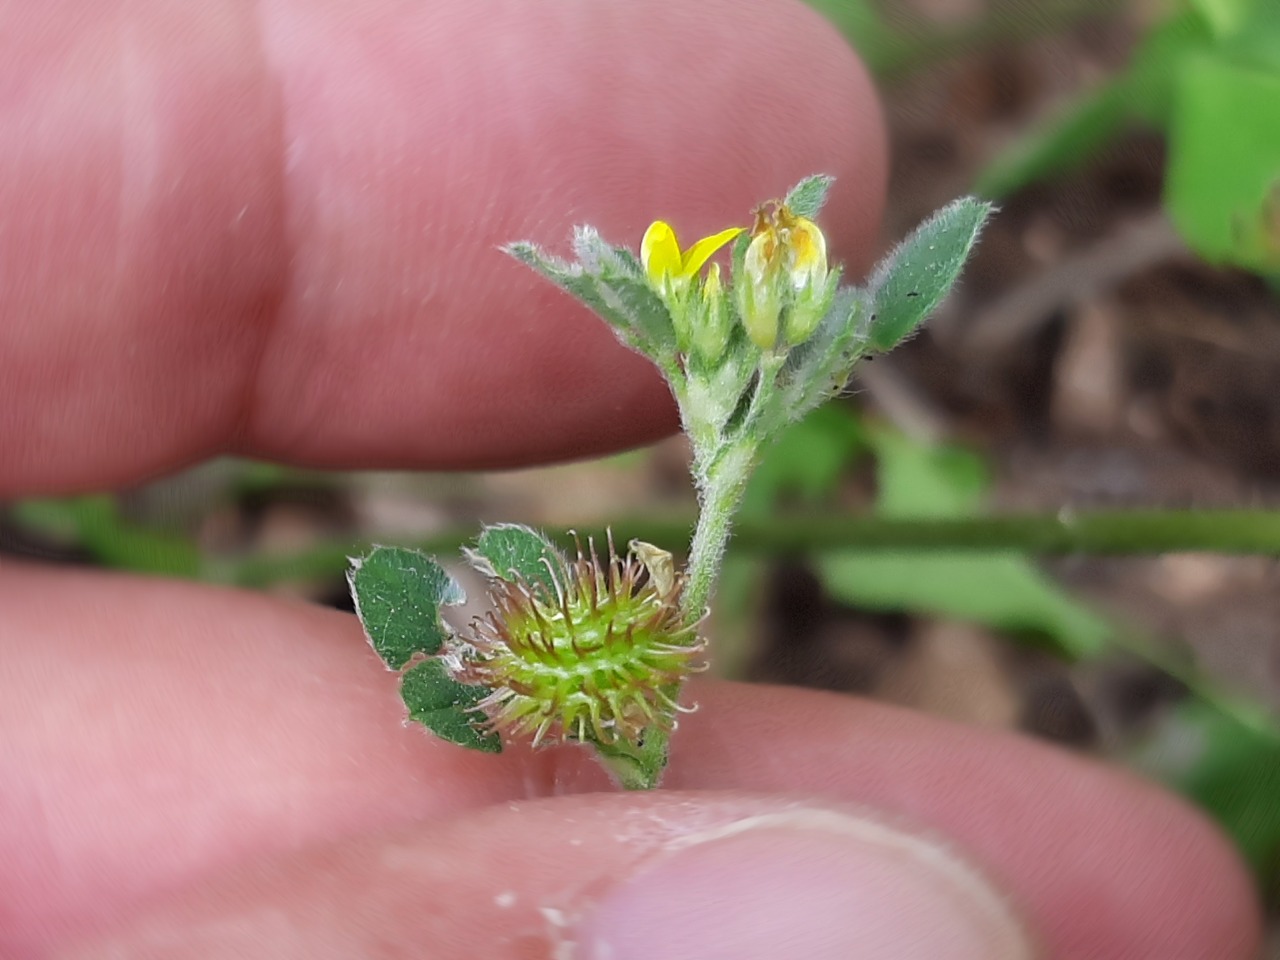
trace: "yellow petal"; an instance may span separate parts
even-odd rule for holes
[[[684,253],[682,258],[681,275],[688,277],[694,276],[714,253],[742,233],[744,228],[740,227],[734,227],[722,231],[714,235],[701,239],[694,244]]]
[[[666,276],[679,274],[681,267],[681,256],[675,232],[669,224],[661,220],[653,222],[646,231],[641,243],[640,256],[647,275],[655,283],[660,282]]]
[[[805,218],[797,218],[797,223],[792,229],[793,248],[795,252],[795,265],[797,270],[825,272],[827,267],[825,237],[815,223]]]

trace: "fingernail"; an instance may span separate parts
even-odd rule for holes
[[[1012,960],[1036,955],[1029,936],[1003,897],[974,869],[939,845],[875,822],[825,810],[797,810],[751,818],[708,833],[686,838],[607,894],[577,932],[582,956],[594,960],[739,960],[791,958],[807,960],[946,958],[950,960]]]

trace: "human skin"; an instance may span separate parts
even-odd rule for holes
[[[873,89],[854,56],[822,20],[788,0],[671,2],[408,0],[210,0],[198,3],[51,1],[0,6],[0,496],[63,493],[131,484],[223,452],[331,467],[477,468],[586,456],[652,440],[675,428],[673,407],[657,375],[595,319],[495,248],[520,237],[553,246],[579,220],[624,243],[661,215],[689,238],[716,230],[815,170],[839,177],[824,218],[836,255],[865,265],[883,201],[886,153]],[[688,832],[792,810],[828,811],[918,837],[985,877],[1044,956],[1248,958],[1259,938],[1254,894],[1235,856],[1214,828],[1175,798],[1122,772],[1024,740],[833,695],[707,681],[690,689],[702,708],[680,727],[665,788],[654,795],[614,794],[591,761],[570,748],[482,757],[404,727],[395,688],[350,616],[283,600],[186,584],[2,562],[0,584],[0,956],[176,956],[174,930],[186,956],[233,956],[246,941],[313,957],[339,942],[346,956],[551,956],[550,918],[570,914],[585,936],[631,901],[614,894]],[[405,907],[377,913],[370,890]]]

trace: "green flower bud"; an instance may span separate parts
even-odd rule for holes
[[[732,330],[729,306],[720,278],[719,264],[711,264],[707,278],[701,289],[697,312],[691,325],[691,346],[701,360],[709,366],[713,366],[721,360],[727,348]]]
[[[830,270],[823,280],[800,290],[784,317],[784,334],[788,346],[797,346],[810,338],[831,306],[837,290],[839,278],[839,270]]]
[[[740,316],[748,336],[761,350],[772,351],[776,345],[784,292],[780,284],[779,251],[776,235],[766,232],[754,237],[748,246],[743,263],[744,276],[736,279],[735,288]]]

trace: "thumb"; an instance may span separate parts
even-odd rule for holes
[[[79,948],[62,956],[128,958],[333,957],[531,958],[544,957],[684,960],[879,957],[1020,958],[1036,955],[1031,938],[1002,895],[948,846],[857,810],[727,794],[662,792],[644,795],[589,795],[502,805],[448,823],[419,824],[408,831],[312,850],[204,885],[120,929],[111,940]]]

